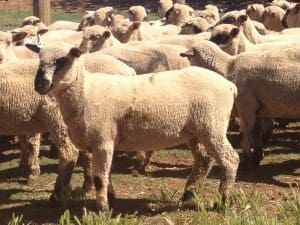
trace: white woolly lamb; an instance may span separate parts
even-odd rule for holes
[[[203,182],[212,165],[213,158],[220,164],[224,173],[222,177],[219,190],[225,200],[231,187],[235,180],[239,159],[238,155],[232,148],[226,137],[226,133],[236,91],[235,85],[216,73],[205,69],[192,67],[181,70],[133,77],[118,77],[101,74],[89,74],[85,69],[78,48],[72,48],[66,56],[56,59],[56,64],[49,60],[49,53],[45,47],[40,53],[40,67],[35,80],[35,90],[42,94],[51,92],[55,95],[72,140],[80,149],[89,149],[93,155],[93,173],[96,190],[96,203],[100,210],[108,211],[108,189],[112,190],[112,186],[109,186],[109,180],[112,157],[115,150],[130,151],[146,151],[174,146],[183,143],[188,143],[195,159],[194,168],[185,186],[184,200],[191,196],[197,182]],[[206,154],[200,149],[200,141],[205,146]]]

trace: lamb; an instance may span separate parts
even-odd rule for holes
[[[86,72],[80,55],[80,49],[72,48],[64,57],[56,59],[57,65],[52,64],[53,59],[49,60],[49,53],[46,48],[40,50],[40,68],[36,75],[35,82],[35,90],[41,94],[53,93],[58,103],[73,142],[81,149],[89,149],[93,153],[92,160],[94,181],[96,189],[96,204],[101,211],[109,211],[108,193],[113,194],[112,185],[109,181],[110,171],[113,152],[118,150],[127,151],[146,151],[174,146],[179,144],[187,142],[192,150],[195,161],[193,170],[186,183],[183,199],[188,201],[196,187],[196,182],[203,182],[212,165],[213,158],[221,165],[224,175],[221,180],[219,189],[224,201],[235,180],[239,159],[238,155],[232,148],[226,136],[226,132],[233,103],[236,92],[236,87],[220,75],[205,69],[192,67],[181,70],[133,77],[114,77],[103,74],[91,74]],[[206,154],[200,149],[200,141],[205,146]],[[100,115],[97,109],[101,110]]]
[[[194,10],[190,7],[187,5],[179,4],[177,3],[173,5],[168,14],[166,14],[166,20],[169,24],[173,24],[177,26],[179,26],[183,24],[191,19],[194,12]]]
[[[268,42],[273,42],[286,40],[289,41],[293,40],[294,41],[298,40],[300,36],[300,34],[296,35],[297,34],[291,35],[293,34],[280,34],[260,35],[255,28],[252,22],[248,17],[248,16],[238,11],[230,11],[223,15],[218,24],[224,24],[222,23],[229,24],[233,24],[237,26],[242,28],[244,33],[248,39],[250,41],[255,44],[259,43]]]
[[[117,46],[122,44],[115,38],[113,36],[109,30],[108,29],[98,25],[94,25],[85,29],[83,33],[83,37],[80,45],[80,49],[84,52],[88,52],[87,48],[88,49],[92,52],[112,46]],[[89,47],[92,46],[94,47]]]
[[[99,8],[99,9],[95,11],[94,18],[95,25],[100,25],[105,27],[109,27],[111,24],[113,20],[113,16],[114,10],[112,7],[102,7],[104,8]]]
[[[160,18],[163,18],[167,16],[165,15],[171,12],[168,10],[172,9],[173,5],[173,1],[171,0],[159,0],[158,3],[158,14]]]
[[[147,18],[147,14],[146,9],[142,6],[139,5],[135,6],[131,6],[128,11],[129,15],[130,22],[131,21],[145,21],[149,20]]]
[[[145,44],[134,46],[127,45],[121,46],[115,46],[103,49],[100,53],[110,55],[125,63],[131,67],[135,70],[137,74],[143,74],[170,70],[181,69],[189,66],[190,64],[188,60],[179,56],[180,52],[185,51],[186,48],[179,46],[164,45],[154,44],[152,42],[149,44]]]
[[[280,7],[285,10],[287,10],[293,7],[293,5],[294,7],[296,3],[290,2],[286,0],[273,0],[271,3],[271,5]]]
[[[300,27],[300,12],[299,14],[300,6],[300,2],[293,7],[287,10],[285,14],[282,19],[282,25],[286,28]]]
[[[180,34],[194,34],[204,32],[206,32],[211,26],[207,21],[207,20],[201,17],[196,17],[192,19],[185,23],[181,26],[181,30]]]
[[[299,62],[300,56],[300,48],[292,48],[276,51],[243,53],[236,56],[231,56],[224,52],[213,43],[209,41],[202,41],[187,52],[181,55],[189,58],[192,65],[196,65],[205,67],[222,74],[237,85],[238,93],[235,104],[240,120],[240,129],[243,134],[242,143],[242,148],[246,156],[247,166],[257,166],[263,157],[263,153],[261,136],[254,138],[254,133],[262,134],[263,124],[263,118],[274,118],[274,117],[295,119],[300,118],[300,87],[300,78],[298,75],[300,71],[300,66]],[[254,152],[250,149],[254,147]]]
[[[269,6],[265,8],[262,17],[262,22],[267,29],[279,32],[283,30],[284,28],[281,21],[285,13],[285,11],[281,8],[277,6]]]
[[[243,32],[236,26],[231,24],[222,24],[214,27],[210,40],[218,45],[222,50],[231,55],[235,55],[247,51],[256,52],[256,51],[260,52],[269,51],[270,49],[274,49],[279,50],[287,48],[296,47],[300,44],[300,41],[287,41],[269,42],[258,44],[254,44],[249,41],[245,36]]]
[[[21,141],[24,139],[28,141],[29,147],[29,153],[32,157],[26,160],[23,157],[19,165],[29,164],[30,174],[30,178],[37,176],[40,172],[38,157],[39,149],[39,133],[49,131],[52,140],[59,149],[59,164],[58,173],[53,194],[50,196],[53,201],[59,196],[61,190],[68,185],[71,177],[72,170],[76,162],[78,155],[78,151],[70,140],[67,134],[67,130],[64,124],[60,113],[53,98],[49,96],[40,96],[32,89],[32,84],[38,65],[39,60],[27,60],[26,62],[22,61],[0,65],[0,88],[3,93],[0,98],[0,102],[2,109],[0,113],[1,126],[0,127],[0,135],[18,135]],[[85,188],[90,189],[93,180],[88,179],[85,183]]]
[[[255,21],[262,22],[262,18],[264,11],[264,6],[261,4],[251,4],[247,6],[246,12],[250,19]]]
[[[205,9],[204,10],[200,10],[196,12],[196,16],[199,17],[204,18],[210,25],[214,25],[218,22],[220,18],[219,11],[218,7],[214,6],[215,5],[207,4],[209,5],[205,5]]]

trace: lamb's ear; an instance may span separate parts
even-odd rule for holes
[[[76,47],[72,47],[74,48],[71,48],[68,54],[68,56],[70,56],[72,58],[76,58],[80,57],[82,53],[80,49]]]
[[[195,49],[191,49],[186,52],[182,53],[180,53],[181,58],[182,57],[189,57],[187,58],[192,57],[194,57],[196,54]]]
[[[300,10],[300,3],[298,3],[295,5],[296,12],[297,14]]]
[[[233,39],[234,38],[239,34],[239,28],[232,28],[232,30],[230,31],[230,35]]]
[[[48,32],[49,30],[46,28],[41,28],[43,29],[39,29],[37,33],[37,34],[42,35]]]
[[[33,25],[37,25],[36,24],[41,22],[41,19],[37,19],[39,20],[34,20],[33,23]]]
[[[25,46],[30,50],[36,53],[39,53],[41,48],[37,45],[35,44],[30,43],[26,43]]]
[[[238,18],[238,20],[240,23],[244,23],[246,20],[247,22],[248,16],[243,14],[244,15],[240,15]]]
[[[137,21],[138,22],[133,22],[133,24],[131,26],[133,30],[135,30],[139,28],[141,24],[141,23]]]
[[[12,38],[13,42],[18,42],[23,40],[27,35],[27,33],[22,31],[19,32],[13,33],[12,34]]]
[[[103,38],[106,39],[108,39],[111,35],[111,34],[109,31],[105,31],[103,34]]]

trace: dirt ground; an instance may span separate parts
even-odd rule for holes
[[[133,170],[135,160],[124,155],[120,155],[114,160],[113,177],[113,183],[118,198],[112,205],[115,214],[132,214],[137,212],[139,218],[146,224],[164,224],[163,216],[168,215],[174,217],[179,216],[188,218],[193,216],[193,211],[179,209],[168,205],[168,207],[163,206],[165,200],[161,193],[170,194],[173,203],[179,202],[186,179],[191,170],[192,158],[189,150],[177,149],[175,150],[165,150],[156,152],[152,159],[147,175],[140,175]],[[94,190],[82,201],[77,200],[67,201],[59,206],[50,204],[48,199],[53,189],[57,168],[57,160],[48,158],[49,148],[48,143],[43,143],[41,153],[41,176],[34,181],[28,184],[18,167],[19,154],[18,146],[6,144],[0,152],[0,224],[7,224],[13,212],[17,215],[24,214],[24,221],[30,221],[34,224],[56,224],[60,216],[67,207],[73,215],[81,216],[84,205],[89,210],[94,210]],[[276,214],[276,203],[286,198],[286,194],[291,192],[291,186],[299,194],[300,157],[299,153],[300,147],[300,123],[289,124],[287,129],[276,129],[266,149],[266,156],[259,167],[246,171],[239,171],[235,189],[242,188],[248,196],[255,190],[260,194],[263,201],[263,208],[269,215]],[[217,190],[219,180],[219,167],[215,166],[201,190],[200,195],[207,199],[213,198]],[[82,168],[77,166],[72,179],[72,187],[76,189],[82,185]],[[239,145],[240,139],[237,133],[232,133],[228,136],[234,147],[240,152]]]

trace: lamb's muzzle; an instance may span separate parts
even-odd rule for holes
[[[37,72],[36,77],[34,83],[35,91],[42,95],[48,94],[51,90],[53,86],[53,85],[52,81],[45,78],[45,71],[43,69],[39,68]]]

